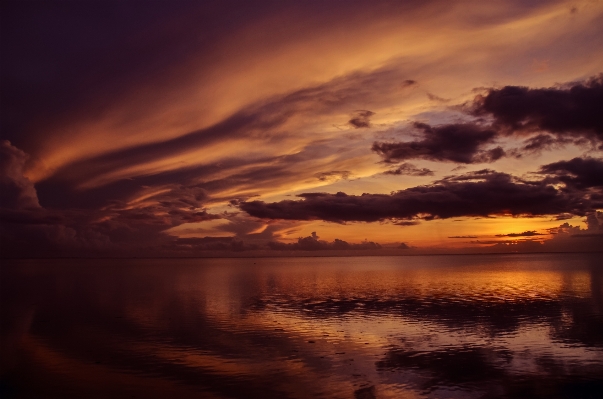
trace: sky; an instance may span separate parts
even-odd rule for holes
[[[380,1],[49,1],[2,1],[0,17],[0,257],[71,256],[225,256],[382,253],[387,254],[550,251],[599,251],[603,242],[603,0],[554,1]]]

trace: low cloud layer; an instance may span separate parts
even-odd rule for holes
[[[351,222],[372,222],[393,219],[445,219],[454,217],[471,216],[485,217],[496,215],[531,216],[567,213],[583,215],[597,207],[603,205],[603,201],[590,199],[584,196],[582,192],[561,190],[543,181],[521,181],[508,174],[485,170],[444,179],[428,186],[413,187],[390,194],[373,194],[351,195],[340,192],[336,194],[318,193],[307,193],[299,195],[302,199],[297,201],[288,200],[272,203],[257,201],[241,202],[240,208],[255,217],[270,219],[313,220],[322,220],[340,223]]]
[[[373,250],[382,248],[380,244],[370,241],[366,241],[359,243],[349,243],[343,240],[335,239],[331,242],[320,240],[315,231],[310,236],[298,238],[297,242],[293,243],[285,243],[272,241],[268,243],[268,247],[273,250],[292,251],[312,251],[335,250],[340,250],[344,251],[349,250]]]
[[[525,232],[518,233],[498,234],[497,233],[496,237],[524,237],[541,236],[546,234],[538,233],[535,231],[523,231]]]

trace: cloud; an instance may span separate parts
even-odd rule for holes
[[[371,149],[382,157],[385,162],[391,163],[414,159],[422,159],[434,161],[462,163],[466,164],[488,162],[493,162],[505,155],[504,150],[500,147],[485,149],[485,145],[492,144],[498,135],[495,130],[481,127],[473,124],[454,124],[437,126],[433,127],[424,123],[415,122],[414,127],[422,132],[423,136],[422,140],[403,142],[375,142]]]
[[[204,188],[200,184],[188,185],[181,184],[170,187],[166,190],[162,190],[159,194],[153,195],[149,197],[156,201],[164,207],[177,208],[186,208],[191,209],[200,208],[207,200],[209,196]]]
[[[351,107],[359,106],[368,101],[378,104],[395,95],[399,90],[392,86],[405,75],[398,69],[390,66],[367,72],[354,72],[333,79],[321,84],[315,84],[284,94],[274,95],[243,106],[212,125],[161,140],[123,147],[68,162],[56,168],[51,177],[54,183],[67,181],[73,186],[89,189],[128,178],[137,178],[179,171],[181,176],[190,176],[193,170],[198,169],[209,175],[229,166],[260,164],[288,152],[289,146],[309,146],[313,144],[304,130],[308,125],[307,120],[311,118],[316,123],[323,122]],[[245,157],[239,152],[226,150],[228,145],[245,147]],[[370,116],[373,112],[362,110],[359,123]],[[333,153],[314,158],[313,163],[319,163]],[[216,152],[216,147],[225,150]]]
[[[541,166],[539,172],[541,174],[547,174],[552,176],[557,180],[572,188],[582,189],[597,188],[603,188],[603,159],[599,158],[574,158],[568,161],[560,161]]]
[[[158,187],[147,187],[137,196],[126,199],[106,201],[101,207],[60,209],[41,207],[33,183],[23,176],[23,167],[28,158],[27,154],[5,141],[0,143],[1,158],[0,165],[1,202],[0,207],[0,239],[3,256],[66,256],[81,255],[94,256],[135,252],[151,247],[146,254],[156,254],[160,246],[168,237],[163,230],[185,223],[191,223],[218,219],[223,216],[208,213],[203,206],[208,197],[206,191],[198,185],[171,184]]]
[[[420,222],[416,220],[397,220],[393,222],[394,225],[401,226],[414,226],[420,224]]]
[[[493,118],[495,127],[513,132],[536,132],[545,131],[562,136],[592,138],[603,142],[603,115],[601,108],[603,101],[603,73],[585,81],[571,84],[557,88],[531,88],[519,86],[506,86],[500,89],[489,89],[486,95],[478,96],[472,105],[471,114],[481,117],[488,116]]]
[[[582,144],[582,140],[574,140],[564,137],[558,137],[548,134],[538,134],[525,140],[522,147],[509,152],[519,158],[525,155],[539,155],[542,151],[547,150],[559,149],[570,143],[577,144]]]
[[[184,251],[193,253],[197,251],[230,251],[239,252],[259,249],[257,245],[244,243],[244,242],[233,237],[194,237],[190,238],[177,238],[170,243],[163,246],[166,250]]]
[[[433,176],[434,172],[427,168],[418,168],[414,165],[409,163],[403,163],[396,168],[388,170],[383,174],[394,175],[420,176]]]
[[[552,235],[551,239],[543,241],[543,250],[555,252],[556,251],[596,252],[600,252],[603,244],[603,212],[589,212],[586,217],[587,230],[581,229],[580,226],[573,226],[566,222],[556,227],[547,230]]]
[[[591,232],[596,231],[603,231],[603,212],[601,211],[598,211],[587,214],[586,221],[587,227],[587,231]]]
[[[426,94],[429,100],[434,101],[440,102],[442,103],[446,103],[452,101],[449,99],[445,99],[428,92]]]
[[[603,149],[603,116],[600,110],[603,105],[603,73],[582,82],[575,82],[554,88],[532,88],[516,86],[506,86],[502,88],[488,88],[485,95],[479,95],[472,101],[458,108],[469,116],[481,118],[474,121],[433,126],[419,122],[414,122],[413,126],[422,132],[422,139],[413,141],[375,142],[371,149],[380,155],[385,162],[399,162],[412,159],[424,159],[434,161],[467,164],[493,162],[507,155],[518,157],[540,153],[545,150],[558,149],[570,144],[583,145],[589,142],[598,143],[599,149]],[[502,147],[485,148],[501,138],[512,135],[533,135],[526,139],[521,147],[505,151]]]
[[[322,172],[315,174],[315,176],[318,180],[323,182],[327,181],[332,182],[337,181],[342,179],[345,180],[349,179],[351,172],[349,171],[332,171],[328,172]]]
[[[399,85],[403,88],[404,88],[416,85],[419,84],[415,81],[416,80],[406,79]]]
[[[370,117],[376,113],[366,110],[356,110],[353,115],[351,119],[347,122],[355,128],[366,128],[370,127]]]
[[[515,179],[509,174],[483,170],[441,180],[432,185],[415,187],[388,194],[373,194],[351,195],[340,192],[335,194],[319,193],[307,193],[299,195],[302,199],[298,201],[288,200],[272,203],[260,201],[240,202],[239,207],[252,216],[269,219],[310,220],[322,220],[340,223],[356,221],[369,222],[391,219],[443,219],[464,216],[473,216],[484,217],[494,215],[534,216],[567,213],[583,215],[592,208],[588,200],[577,194],[563,192],[543,182],[522,182]]]
[[[296,243],[269,242],[268,247],[273,250],[298,250],[307,251],[330,250],[369,250],[380,249],[382,246],[377,243],[369,241],[365,241],[361,243],[351,243],[335,238],[333,242],[329,242],[322,240],[321,241],[315,232],[312,232],[310,236],[298,238]]]
[[[40,208],[40,206],[35,188],[32,182],[24,176],[23,172],[27,161],[29,157],[26,153],[15,147],[7,140],[2,140],[0,143],[0,208],[21,209],[31,209]]]
[[[496,237],[525,237],[538,236],[545,235],[547,234],[538,233],[535,231],[525,231],[521,233],[497,234]]]

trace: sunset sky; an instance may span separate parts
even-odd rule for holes
[[[2,1],[1,6],[0,242],[2,256],[194,256],[244,254],[354,253],[384,251],[411,253],[482,251],[601,251],[603,240],[603,0],[554,1],[520,0],[492,1],[49,1]]]

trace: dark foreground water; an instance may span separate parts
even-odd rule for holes
[[[3,261],[1,272],[1,398],[457,398],[602,398],[603,390],[603,255],[538,255],[235,259],[95,260],[45,260]]]

